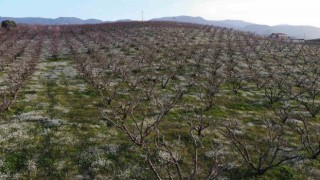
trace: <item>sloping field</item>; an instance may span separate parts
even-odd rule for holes
[[[287,39],[270,39],[249,33],[235,31],[231,29],[197,25],[157,22],[147,23],[133,22],[95,25],[69,26],[21,26],[10,31],[0,30],[0,178],[5,179],[317,179],[320,175],[320,117],[320,53],[318,45],[294,43]]]

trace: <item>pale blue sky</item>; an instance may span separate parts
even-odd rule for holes
[[[145,19],[149,19],[157,17],[186,15],[195,16],[200,16],[210,20],[215,20],[232,19],[243,20],[256,23],[272,25],[281,24],[304,25],[311,25],[320,27],[320,23],[318,11],[320,4],[320,0],[49,0],[0,0],[0,16],[21,17],[45,17],[49,18],[64,17],[78,17],[83,19],[94,18],[105,20],[132,19],[137,20],[141,20],[141,10],[144,10]]]
[[[184,0],[49,0],[0,0],[0,16],[21,17],[44,17],[48,18],[65,17],[78,17],[83,19],[94,18],[105,20],[132,19],[141,20],[141,11],[144,10],[145,18],[148,19],[156,17],[167,16],[180,15],[185,13]]]

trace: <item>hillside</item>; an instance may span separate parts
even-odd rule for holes
[[[238,30],[251,32],[256,33],[260,35],[266,36],[272,33],[283,33],[287,34],[292,37],[302,39],[313,39],[320,38],[320,28],[311,26],[302,26],[282,25],[272,26],[256,24],[239,20],[220,20],[222,21],[207,20],[201,17],[183,16],[178,16],[174,17],[169,17],[155,18],[148,21],[158,21],[177,22],[192,23],[206,25],[210,25],[222,27],[232,28]],[[10,19],[22,24],[30,24],[53,25],[78,24],[97,24],[101,23],[112,22],[113,21],[104,21],[96,19],[92,19],[84,20],[78,18],[66,17],[62,17],[54,19],[44,18],[20,18],[4,17],[0,17],[0,21]],[[121,20],[114,21],[117,22],[128,22],[133,21],[130,19],[125,19]]]
[[[199,24],[219,26],[222,27],[232,28],[237,30],[246,31],[252,32],[261,35],[269,35],[272,33],[283,33],[287,34],[292,37],[302,39],[315,39],[320,37],[320,28],[316,27],[308,26],[302,26],[282,25],[272,26],[255,24],[247,22],[236,20],[229,20],[215,21],[207,20],[203,18],[199,17],[183,16],[178,16],[176,17],[168,17],[152,19],[151,21],[158,21],[183,22]]]
[[[268,179],[317,179],[320,175],[320,133],[320,53],[318,44],[303,44],[266,38],[255,34],[226,28],[185,23],[165,22],[117,22],[91,25],[53,26],[19,26],[10,30],[0,29],[0,175],[2,179]]]
[[[246,31],[256,33],[260,35],[267,36],[273,33],[283,33],[287,34],[292,37],[302,39],[315,39],[320,37],[320,28],[311,26],[300,26],[282,25],[272,26],[256,24],[239,20],[223,20],[219,21],[207,20],[201,17],[183,16],[178,16],[174,17],[169,17],[155,18],[148,21],[158,21],[177,22],[190,23],[215,26],[231,28],[242,31]],[[70,17],[60,17],[55,19],[45,18],[20,18],[4,17],[0,17],[0,21],[10,19],[22,24],[30,24],[53,25],[80,24],[98,24],[107,22],[111,23],[113,21],[104,21],[96,19],[92,19],[84,20],[78,18]],[[133,21],[130,19],[121,19],[114,22],[128,22]]]
[[[237,20],[227,20],[217,21],[207,20],[201,17],[182,16],[178,16],[176,17],[167,17],[151,19],[150,21],[162,21],[175,22],[194,23],[196,24],[211,25],[223,27],[227,27],[230,28],[239,29],[239,30],[247,26],[253,24],[248,22]]]
[[[254,32],[261,35],[269,35],[272,33],[276,33],[281,32],[289,35],[289,36],[301,39],[315,39],[320,37],[320,28],[309,26],[297,26],[281,25],[275,26],[257,25],[251,25],[247,26],[240,30]]]

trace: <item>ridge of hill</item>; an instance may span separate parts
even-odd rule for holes
[[[320,38],[320,28],[312,26],[306,26],[280,25],[272,26],[252,23],[240,20],[230,20],[230,19],[218,21],[219,20],[208,20],[201,17],[185,16],[174,16],[172,17],[164,17],[151,19],[148,21],[160,21],[179,22],[199,24],[206,25],[218,26],[222,27],[231,28],[242,31],[247,31],[266,36],[272,33],[284,33],[291,37],[295,38],[304,39],[315,39]],[[61,17],[53,19],[52,18],[28,17],[22,18],[4,17],[0,17],[0,21],[7,20],[13,20],[20,24],[28,24],[51,25],[58,25],[81,24],[95,24],[111,22],[128,22],[133,21],[130,19],[126,19],[114,21],[104,21],[97,19],[90,19],[84,20],[79,18],[73,17]]]

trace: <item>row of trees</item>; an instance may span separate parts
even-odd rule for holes
[[[281,39],[269,39],[250,33],[239,32],[231,29],[187,24],[155,22],[142,23],[135,22],[95,25],[71,26],[50,26],[22,28],[6,32],[3,37],[13,37],[9,39],[0,37],[0,54],[2,69],[8,72],[8,89],[3,91],[3,109],[8,108],[7,99],[14,99],[24,80],[31,74],[38,59],[44,52],[54,59],[64,58],[66,54],[74,61],[76,67],[86,81],[98,92],[101,99],[100,113],[110,126],[118,129],[125,134],[134,146],[135,151],[153,175],[159,179],[185,179],[211,179],[222,176],[229,176],[231,171],[245,167],[246,171],[258,175],[262,175],[281,166],[291,164],[308,159],[318,159],[320,152],[319,123],[320,102],[319,73],[319,46],[311,44],[300,44]],[[16,66],[22,62],[23,66]]]
[[[143,154],[143,158],[157,178],[214,178],[227,172],[229,166],[233,163],[245,165],[257,175],[261,175],[270,170],[289,162],[318,158],[320,150],[317,118],[319,113],[319,62],[319,54],[318,47],[311,44],[296,44],[283,39],[273,40],[250,34],[227,29],[193,25],[159,23],[141,24],[137,23],[118,28],[89,26],[80,28],[68,27],[64,29],[70,51],[70,56],[85,79],[99,92],[103,105],[100,109],[103,116],[108,122],[122,131],[137,146],[137,152]],[[253,126],[244,125],[245,116],[241,113],[234,117],[229,113],[227,118],[215,118],[213,110],[227,104],[221,101],[221,97],[234,96],[243,100],[246,93],[251,93],[255,99],[263,104],[263,108],[253,117],[258,122]],[[173,128],[174,134],[168,133],[170,127],[179,126],[178,130]],[[177,114],[177,118],[172,118],[173,114]]]
[[[0,71],[2,75],[1,77],[0,104],[0,112],[9,109],[11,105],[17,98],[18,93],[19,89],[23,86],[24,82],[34,71],[38,61],[41,57],[43,48],[43,36],[37,35],[37,33],[27,28],[21,27],[23,28],[16,29],[5,34],[6,39],[2,39],[0,50]]]

